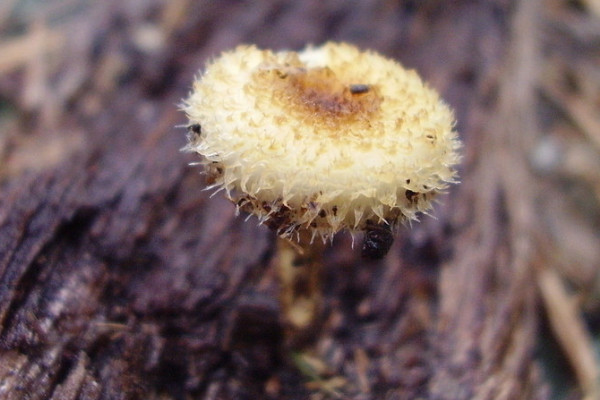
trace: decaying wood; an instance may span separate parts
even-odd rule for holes
[[[595,50],[584,41],[600,38],[598,27],[577,24],[597,17],[593,1],[582,2],[577,11],[557,0],[421,2],[295,2],[177,1],[102,2],[90,7],[75,1],[45,2],[19,25],[10,25],[17,1],[0,8],[0,22],[6,26],[0,41],[0,91],[7,110],[0,123],[0,399],[328,399],[549,399],[551,386],[541,367],[539,336],[545,324],[560,325],[562,317],[578,328],[561,330],[553,353],[566,348],[567,360],[581,383],[581,392],[573,391],[572,397],[597,398],[597,362],[583,355],[591,346],[582,315],[582,306],[591,314],[597,309],[598,223],[586,225],[569,204],[578,193],[563,188],[584,185],[591,222],[600,215],[600,178],[593,172],[598,150],[596,133],[600,85],[588,85],[585,77],[600,76],[600,69],[583,56]],[[402,231],[385,260],[364,262],[348,235],[339,235],[325,254],[324,315],[312,342],[300,349],[286,347],[272,262],[276,239],[267,229],[235,217],[234,207],[218,195],[211,199],[197,170],[187,164],[195,158],[178,150],[185,144],[185,117],[177,109],[195,74],[210,56],[244,41],[275,48],[298,48],[327,40],[345,40],[380,51],[418,69],[455,109],[465,147],[460,186],[453,187],[431,217]],[[577,292],[588,295],[581,304],[562,301],[566,279]],[[591,156],[570,156],[575,143],[591,144]],[[580,43],[581,54],[566,59],[555,56],[569,54],[571,43]],[[564,158],[548,156],[547,145]],[[560,236],[571,231],[578,240]]]

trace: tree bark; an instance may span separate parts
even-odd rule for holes
[[[539,243],[544,238],[536,224],[536,185],[527,163],[527,150],[539,131],[535,118],[536,72],[539,64],[541,1],[322,2],[148,1],[128,3],[111,0],[81,9],[62,23],[31,24],[23,50],[29,55],[0,78],[2,96],[15,110],[1,145],[2,196],[0,200],[0,399],[295,399],[336,397],[356,399],[547,399],[549,391],[535,357],[541,310],[535,270],[541,264]],[[300,350],[286,347],[273,262],[275,236],[252,219],[236,218],[233,204],[206,191],[193,156],[179,151],[185,144],[185,118],[176,105],[186,96],[194,76],[210,57],[243,41],[274,48],[298,48],[330,39],[345,40],[383,52],[421,73],[456,110],[457,128],[465,143],[460,185],[453,187],[436,208],[435,216],[403,229],[390,253],[381,261],[363,261],[348,234],[340,234],[325,254],[323,318],[313,341]],[[319,360],[308,373],[301,365],[308,354]]]

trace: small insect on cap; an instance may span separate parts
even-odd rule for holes
[[[328,43],[320,47],[309,47],[300,52],[261,50],[253,46],[240,46],[212,61],[194,85],[192,93],[183,105],[190,121],[189,143],[186,149],[200,154],[207,173],[207,184],[223,189],[240,210],[257,215],[260,220],[286,238],[304,228],[324,238],[330,238],[340,229],[365,230],[370,224],[391,224],[415,218],[417,213],[430,209],[432,197],[456,181],[455,167],[459,160],[460,143],[455,130],[453,113],[434,90],[427,87],[415,72],[373,52],[364,52],[346,43]]]

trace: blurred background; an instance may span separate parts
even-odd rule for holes
[[[173,398],[534,399],[598,399],[600,322],[600,0],[315,1],[69,0],[3,0],[0,6],[0,354],[0,398]],[[349,235],[339,235],[326,255],[324,318],[310,345],[297,354],[286,348],[278,318],[276,281],[269,266],[273,253],[272,233],[234,216],[233,206],[217,196],[209,201],[192,155],[179,152],[186,142],[185,117],[178,109],[208,59],[243,42],[266,48],[295,50],[330,40],[345,41],[380,52],[417,71],[456,110],[457,128],[465,144],[460,186],[453,187],[428,218],[401,231],[389,256],[379,263],[361,261]]]

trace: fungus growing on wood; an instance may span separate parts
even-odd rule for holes
[[[372,223],[395,225],[399,222],[416,218],[417,214],[430,209],[432,199],[457,178],[454,167],[459,162],[459,141],[453,129],[454,121],[452,112],[440,99],[437,93],[426,86],[414,71],[406,70],[397,63],[372,52],[363,52],[348,44],[328,43],[321,47],[309,47],[301,52],[261,50],[253,46],[241,46],[214,59],[196,82],[184,108],[194,129],[187,149],[201,154],[211,187],[222,188],[240,210],[253,214],[283,237],[292,238],[301,230],[311,231],[311,240],[316,236],[328,239],[340,230],[363,231]]]
[[[183,107],[190,121],[188,150],[200,154],[210,188],[222,189],[239,210],[252,214],[283,238],[298,242],[298,252],[309,252],[315,238],[326,240],[342,229],[367,232],[362,254],[381,258],[391,246],[392,232],[398,223],[415,219],[419,213],[429,211],[433,198],[457,180],[455,167],[459,161],[460,142],[455,131],[453,113],[436,92],[425,85],[415,71],[405,69],[397,63],[373,52],[364,52],[347,43],[328,43],[320,47],[308,47],[301,52],[260,50],[254,46],[240,46],[214,59],[196,81]]]

